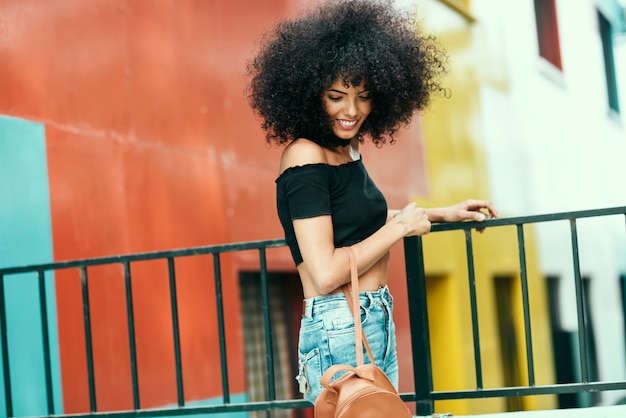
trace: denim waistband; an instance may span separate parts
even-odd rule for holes
[[[344,293],[342,292],[327,295],[304,299],[303,302],[302,317],[306,316],[310,317],[314,314],[318,314],[328,309],[333,309],[337,307],[337,302],[342,302],[347,304]],[[375,291],[369,291],[359,292],[360,305],[366,309],[377,301],[383,301],[387,302],[393,299],[392,298],[387,285]]]

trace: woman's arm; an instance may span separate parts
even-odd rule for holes
[[[396,216],[400,211],[401,210],[393,209],[389,209],[387,215],[387,221],[385,222],[388,222],[392,220],[394,216]]]
[[[315,290],[320,294],[328,294],[350,280],[349,273],[349,261],[346,251],[335,248],[332,224],[330,215],[294,220],[293,224],[298,245],[303,258],[303,266]],[[418,207],[415,203],[411,203],[403,209],[397,212],[391,221],[387,223],[368,238],[352,246],[357,256],[359,273],[363,273],[370,269],[380,258],[387,254],[393,245],[406,236],[421,235],[430,232],[430,223],[424,209]]]
[[[426,208],[425,210],[429,220],[434,223],[441,222],[458,222],[466,220],[481,221],[498,217],[497,211],[491,202],[479,200],[470,200],[472,199],[448,207],[434,208]],[[389,209],[388,211],[387,222],[389,222],[400,210]]]

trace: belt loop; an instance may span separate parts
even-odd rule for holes
[[[302,317],[305,318],[311,319],[312,317],[313,304],[314,300],[312,299],[304,299],[303,302],[302,313]]]
[[[378,292],[380,296],[381,302],[388,310],[389,305],[390,297],[390,295],[389,290],[387,286],[385,286],[380,288]]]

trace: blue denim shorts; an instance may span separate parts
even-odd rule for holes
[[[299,337],[298,357],[299,361],[299,372],[295,379],[300,383],[300,390],[304,395],[304,399],[314,403],[322,388],[320,382],[323,373],[331,366],[337,364],[349,364],[356,366],[355,342],[353,316],[343,293],[328,295],[305,299]],[[392,316],[393,299],[386,285],[377,291],[360,293],[361,319],[363,331],[366,336],[375,359],[375,364],[385,372],[396,388],[398,387],[398,365],[396,347],[395,327]],[[364,354],[365,363],[371,363],[368,355]]]

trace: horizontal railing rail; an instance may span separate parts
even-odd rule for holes
[[[278,400],[275,395],[272,345],[267,293],[267,249],[286,246],[283,239],[268,240],[75,260],[5,268],[0,268],[0,316],[1,354],[5,402],[5,416],[14,417],[10,352],[7,331],[6,278],[29,272],[37,275],[39,296],[45,377],[46,411],[35,416],[58,416],[59,405],[54,404],[50,338],[48,332],[47,296],[45,282],[46,274],[69,269],[78,270],[81,280],[89,401],[89,412],[67,415],[78,418],[100,416],[139,417],[176,416],[233,412],[309,408],[310,404],[300,399]],[[432,414],[436,400],[518,396],[626,389],[626,381],[612,382],[591,382],[587,373],[585,335],[587,331],[582,310],[582,282],[579,265],[577,219],[615,215],[626,215],[626,207],[487,220],[483,222],[467,222],[432,225],[432,233],[459,230],[465,232],[476,382],[476,388],[471,390],[435,391],[433,385],[425,283],[426,279],[422,237],[409,237],[404,241],[415,386],[415,392],[400,394],[406,402],[416,402],[418,415]],[[527,281],[524,225],[565,220],[569,222],[579,323],[579,344],[582,378],[580,383],[537,385],[535,381]],[[478,305],[476,299],[472,230],[478,228],[492,228],[502,226],[516,226],[522,289],[528,375],[528,386],[519,387],[484,388],[478,325]],[[269,400],[261,402],[233,402],[229,386],[222,278],[220,259],[222,254],[239,251],[257,251],[259,258],[259,269],[263,293],[264,331],[270,343],[266,342],[269,388]],[[198,406],[186,402],[182,365],[176,284],[176,259],[210,254],[213,258],[217,321],[218,325],[222,401],[216,404]],[[158,408],[142,408],[138,387],[138,376],[132,298],[131,264],[150,260],[166,260],[169,280],[173,350],[175,358],[177,403],[173,406]],[[104,265],[122,265],[124,276],[129,347],[128,351],[131,367],[133,410],[107,411],[99,409],[95,381],[91,316],[89,294],[89,268]]]

